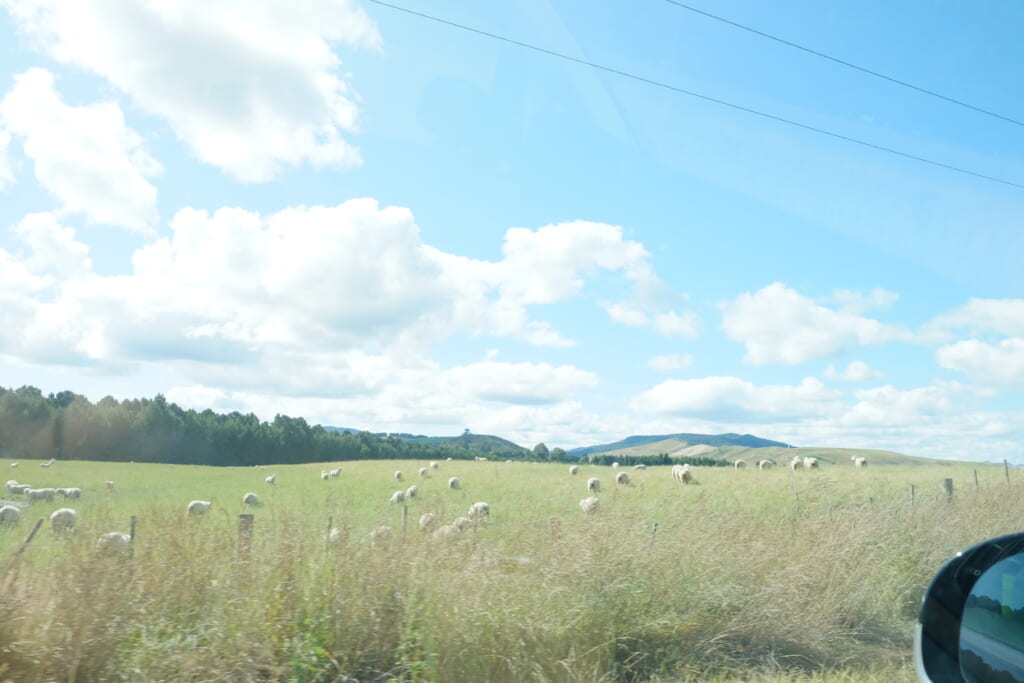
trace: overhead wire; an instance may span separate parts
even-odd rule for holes
[[[1019,120],[964,101],[911,83],[889,75],[867,68],[785,39],[749,26],[711,13],[701,9],[676,0],[663,0],[670,4],[686,10],[774,41],[787,46],[833,62],[844,66],[945,101],[1019,126],[1024,127],[1024,122]]]
[[[626,71],[579,58],[436,16],[380,0],[366,0],[369,2],[411,15],[487,37],[526,49],[558,58],[653,86],[671,91],[809,131],[936,167],[1024,190],[1024,184],[931,159],[860,139],[717,98]]]

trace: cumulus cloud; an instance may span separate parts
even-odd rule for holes
[[[975,332],[992,332],[1010,337],[1024,337],[1024,299],[990,299],[972,298],[966,304],[935,318],[925,326],[926,332],[938,335],[957,329],[968,329]]]
[[[149,154],[141,137],[126,125],[120,109],[113,101],[77,107],[65,105],[56,91],[53,76],[44,69],[34,68],[16,77],[14,86],[0,102],[0,121],[6,129],[21,139],[25,155],[33,161],[37,180],[60,202],[59,214],[82,213],[88,222],[113,225],[139,232],[150,231],[156,220],[156,188],[145,179],[159,174],[162,168]],[[3,170],[0,164],[0,183],[3,179]]]
[[[824,376],[828,379],[850,381],[863,381],[880,378],[884,376],[882,372],[873,369],[868,365],[861,361],[852,361],[843,371],[839,371],[831,364],[825,369]]]
[[[0,127],[0,191],[2,191],[14,182],[14,173],[12,164],[9,153],[9,147],[11,139],[10,133]]]
[[[835,310],[822,305],[777,281],[755,293],[744,293],[734,300],[723,305],[723,328],[729,338],[746,346],[745,362],[755,365],[774,363],[796,365],[813,360],[835,356],[861,347],[900,339],[909,340],[909,334],[899,329],[845,310]]]
[[[881,288],[875,288],[868,292],[864,292],[843,289],[837,290],[833,293],[832,300],[841,310],[856,314],[861,314],[872,309],[885,310],[890,308],[899,300],[899,295]]]
[[[806,378],[798,385],[771,385],[757,386],[750,382],[735,377],[713,376],[698,379],[680,380],[668,380],[637,396],[630,402],[630,407],[641,412],[677,415],[690,415],[723,421],[738,420],[769,420],[787,417],[804,417],[829,413],[839,409],[842,393],[828,388],[821,381],[811,377]]]
[[[841,423],[846,426],[857,426],[861,427],[921,425],[948,414],[953,411],[955,396],[964,392],[964,387],[957,383],[938,383],[932,386],[901,390],[889,385],[854,392],[858,402],[844,414]]]
[[[317,166],[349,166],[360,162],[358,150],[342,137],[357,129],[358,98],[340,70],[340,60],[331,48],[336,44],[377,49],[381,41],[375,25],[351,0],[308,0],[298,12],[292,6],[269,0],[214,0],[202,3],[181,2],[141,3],[131,0],[2,0],[21,32],[29,37],[37,49],[63,64],[73,65],[106,79],[143,110],[165,120],[196,157],[244,181],[263,181],[273,178],[283,166],[309,162]]]
[[[651,358],[648,362],[649,367],[657,370],[666,371],[685,369],[692,365],[693,359],[692,354],[671,354]]]
[[[1012,337],[994,344],[974,339],[956,342],[939,348],[936,352],[936,360],[940,366],[966,374],[971,380],[982,385],[1007,390],[1024,388],[1024,338]]]

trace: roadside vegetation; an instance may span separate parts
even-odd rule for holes
[[[616,490],[613,468],[583,465],[577,478],[556,464],[449,461],[422,480],[408,461],[344,462],[338,479],[321,480],[321,464],[242,469],[59,460],[48,469],[26,460],[14,469],[3,459],[0,470],[36,486],[80,486],[81,500],[27,505],[21,523],[0,529],[0,681],[250,681],[913,681],[910,643],[919,600],[932,574],[955,552],[988,537],[1020,530],[1024,512],[1018,482],[1007,483],[1002,467],[972,465],[828,467],[817,473],[696,468],[696,484],[682,486],[664,466],[629,472],[634,485]],[[450,543],[420,532],[416,520],[427,510],[449,523],[477,500],[490,503],[491,519]],[[45,525],[20,556],[16,551],[36,519],[66,504],[79,511],[74,533],[58,538]],[[139,519],[132,557],[103,557],[94,550],[100,533],[127,530],[132,515]],[[242,496],[251,490],[261,497],[250,542],[237,532]],[[589,476],[601,477],[600,510],[588,518],[577,507]],[[385,504],[391,491],[416,483],[420,494],[407,507]],[[395,531],[391,545],[371,547],[369,532],[383,523]],[[214,501],[205,517],[186,518],[185,508],[192,498]],[[348,532],[343,543],[330,548],[325,542],[329,523]],[[951,499],[942,488],[947,476],[956,482]],[[461,491],[447,488],[450,475],[462,479]],[[405,470],[405,482],[394,481],[395,469]]]

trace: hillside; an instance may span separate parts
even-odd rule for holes
[[[774,447],[787,448],[788,444],[761,438],[749,434],[741,435],[731,433],[718,435],[710,435],[685,433],[666,435],[639,435],[631,436],[617,442],[577,448],[567,451],[570,456],[581,457],[596,453],[626,453],[631,449],[639,449],[632,455],[650,455],[663,453],[698,445],[704,445],[716,448],[724,446],[736,446],[753,448],[762,447]],[[640,447],[646,447],[665,442],[672,442],[653,450],[646,448],[639,452]]]
[[[436,447],[446,446],[492,454],[503,457],[526,457],[530,452],[529,450],[510,441],[497,436],[466,433],[460,436],[437,436],[415,435],[408,433],[371,433],[375,437],[396,437],[404,441],[423,446]],[[356,433],[360,430],[328,426],[324,426],[326,430],[339,432],[348,431]]]
[[[715,447],[705,444],[690,445],[681,440],[673,438],[642,445],[608,451],[602,453],[619,457],[626,461],[632,457],[636,458],[666,454],[671,458],[702,457],[731,463],[741,459],[752,465],[762,459],[771,459],[781,465],[788,462],[794,455],[816,457],[826,465],[848,465],[853,455],[866,457],[870,465],[918,465],[942,463],[938,461],[896,453],[891,451],[872,449],[805,447],[794,448],[774,446],[767,447],[725,446]]]

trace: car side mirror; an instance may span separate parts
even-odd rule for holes
[[[1024,683],[1024,532],[991,539],[959,553],[942,567],[933,579],[924,596],[915,635],[914,656],[917,676],[924,683]]]

